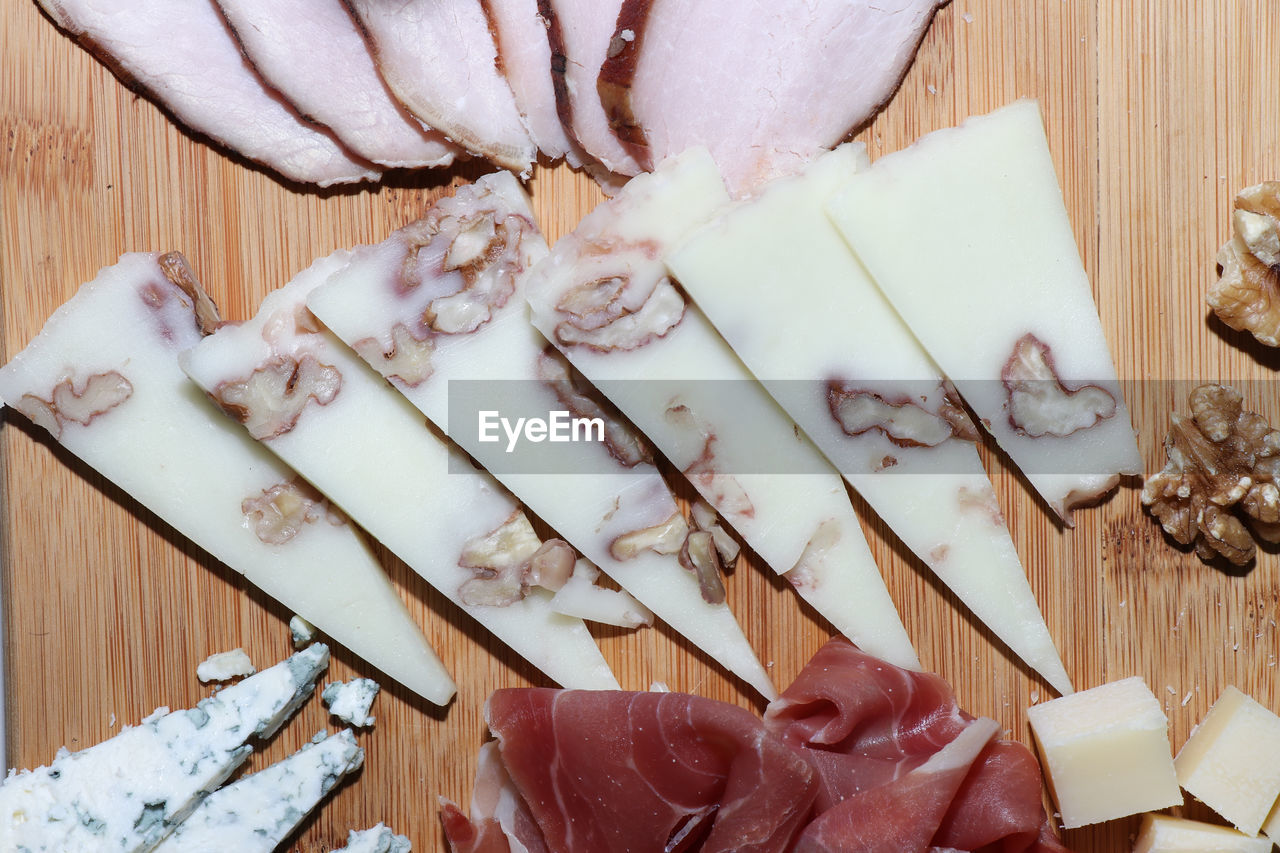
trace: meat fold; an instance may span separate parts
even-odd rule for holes
[[[560,118],[574,140],[607,171],[623,176],[632,176],[655,165],[658,160],[651,160],[642,165],[629,146],[611,130],[608,116],[597,91],[597,81],[603,65],[616,48],[615,29],[623,0],[538,0],[548,22],[554,84]]]
[[[599,71],[597,99],[612,130],[645,170],[694,144],[709,147],[735,196],[746,195],[766,179],[794,172],[819,151],[833,147],[869,119],[893,95],[940,0],[624,0]],[[596,144],[580,137],[586,149],[596,154]]]
[[[460,151],[440,134],[425,128],[392,97],[378,73],[367,44],[342,0],[215,0],[240,45],[255,69],[303,114],[327,126],[347,148],[371,162],[389,168],[446,167]]]
[[[497,740],[483,747],[470,820],[446,801],[441,818],[454,853],[645,851],[793,851],[805,853],[1068,853],[1056,838],[1042,803],[1042,778],[1035,758],[1025,745],[997,739],[998,723],[960,710],[950,687],[937,676],[904,670],[865,654],[841,637],[826,643],[761,720],[737,706],[685,694],[509,689],[493,693],[485,715]]]
[[[462,147],[516,172],[528,172],[537,153],[499,64],[496,44],[480,0],[345,0],[372,43],[375,58],[384,80],[401,103],[422,121]]]
[[[378,173],[371,164],[348,153],[328,132],[304,120],[280,94],[268,86],[245,59],[220,14],[210,0],[38,0],[49,15],[125,80],[153,97],[182,124],[294,181],[324,186],[375,179]]]

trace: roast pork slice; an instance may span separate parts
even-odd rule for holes
[[[460,151],[439,133],[426,129],[392,97],[378,73],[365,40],[341,0],[216,0],[247,57],[259,73],[302,113],[327,126],[348,149],[380,166],[409,168],[447,166]]]
[[[547,17],[553,62],[552,70],[560,118],[574,140],[605,169],[618,175],[633,176],[644,169],[632,151],[613,131],[597,90],[597,80],[607,57],[618,49],[614,41],[615,26],[624,0],[540,0],[540,5]]]
[[[325,186],[377,178],[377,170],[370,164],[347,152],[329,133],[305,121],[281,95],[268,87],[245,59],[220,14],[210,0],[38,0],[49,15],[131,84],[148,92],[181,123],[292,180]]]
[[[536,156],[535,146],[516,106],[513,94],[499,66],[496,44],[480,0],[345,0],[370,38],[381,74],[395,96],[418,118],[464,148],[516,172],[527,172]]]
[[[894,93],[940,0],[624,0],[598,82],[598,94],[612,128],[638,154],[645,169],[693,145],[703,145],[710,149],[733,195],[742,196],[772,177],[793,173],[817,152],[834,146],[873,115]]]

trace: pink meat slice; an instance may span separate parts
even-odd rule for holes
[[[371,41],[380,73],[398,100],[423,122],[462,147],[516,172],[528,172],[537,152],[516,106],[512,90],[499,68],[496,44],[480,0],[345,0]]]
[[[616,48],[614,33],[623,0],[541,0],[541,5],[548,18],[556,93],[561,120],[581,148],[607,170],[619,175],[632,176],[644,169],[630,148],[614,133],[597,90],[597,82],[602,66]]]
[[[785,850],[810,813],[816,786],[808,762],[766,732],[758,717],[735,706],[685,694],[667,694],[525,689],[495,691],[486,707],[487,720],[500,745],[502,760],[542,831],[548,849],[569,851],[690,850],[760,852]]]
[[[892,96],[908,66],[940,0],[624,0],[599,81],[599,94],[612,129],[640,155],[639,165],[647,169],[695,144],[709,147],[734,195],[746,195],[765,180],[794,172],[817,152],[834,146],[870,118]]]
[[[509,853],[515,849],[524,853],[549,853],[541,834],[523,799],[516,789],[500,757],[496,741],[490,741],[480,748],[469,818],[453,803],[441,798],[441,818],[446,838],[453,853]]]
[[[324,186],[375,179],[378,173],[372,165],[349,154],[329,133],[305,121],[279,93],[269,88],[245,59],[216,7],[208,0],[38,0],[47,13],[127,81],[150,94],[182,124],[292,180]]]
[[[444,166],[452,162],[460,151],[439,134],[426,129],[393,98],[378,73],[369,48],[342,0],[216,0],[243,50],[258,72],[303,114],[327,126],[345,146],[367,160],[390,169]]]

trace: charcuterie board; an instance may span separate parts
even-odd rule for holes
[[[1027,95],[1039,99],[1066,204],[1150,472],[1163,465],[1160,438],[1198,381],[1230,381],[1272,422],[1280,420],[1279,354],[1213,320],[1204,303],[1236,190],[1280,174],[1280,65],[1267,59],[1280,32],[1280,10],[1268,3],[1192,0],[1182,4],[957,0],[939,11],[896,97],[861,135],[873,159],[929,132]],[[324,191],[289,185],[179,129],[54,27],[31,0],[12,0],[0,10],[0,357],[11,359],[78,286],[126,251],[181,250],[228,320],[246,320],[265,293],[333,249],[377,241],[420,214],[432,199],[492,168],[475,160],[445,171],[395,174],[379,185]],[[82,748],[135,723],[158,706],[187,707],[210,692],[195,679],[195,666],[211,653],[242,646],[261,668],[289,654],[289,614],[7,409],[0,416],[0,577],[3,594],[6,766],[29,767],[49,761],[58,747]],[[1144,677],[1165,705],[1175,749],[1226,685],[1235,685],[1273,709],[1280,708],[1280,553],[1264,549],[1249,573],[1226,574],[1173,547],[1140,505],[1136,480],[1064,529],[990,442],[982,454],[1033,588],[1077,689],[1133,675]],[[460,686],[455,702],[441,710],[389,682],[373,708],[378,724],[359,736],[367,764],[290,842],[290,849],[313,852],[340,846],[348,830],[384,821],[426,852],[445,848],[436,813],[440,795],[466,804],[484,729],[482,703],[495,687],[549,684],[387,552],[379,557]],[[1024,709],[1052,692],[975,621],[857,498],[852,499],[924,665],[953,684],[966,710],[996,718],[1016,739],[1031,742]],[[776,683],[785,687],[831,632],[829,626],[748,554],[727,580],[729,603]],[[762,711],[760,700],[670,630],[592,629],[624,688],[645,689],[654,682]],[[536,168],[528,185],[542,229],[554,241],[604,196],[590,179],[561,166]],[[251,769],[285,756],[331,722],[314,701],[250,763]],[[1133,819],[1065,833],[1068,847],[1103,853],[1127,850],[1138,823]],[[339,648],[328,678],[377,674]],[[1191,802],[1185,813],[1208,818],[1208,810]]]

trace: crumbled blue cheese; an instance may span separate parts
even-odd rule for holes
[[[344,730],[318,743],[309,743],[288,758],[215,791],[156,849],[154,853],[271,853],[345,776],[362,766],[364,752],[356,744],[351,730]]]
[[[385,824],[380,823],[373,827],[362,831],[353,830],[349,831],[347,846],[337,849],[331,853],[411,853],[411,844],[406,836],[394,834]]]
[[[227,681],[237,677],[251,675],[257,671],[247,654],[241,647],[230,651],[216,653],[211,655],[197,666],[197,677],[202,683]]]
[[[348,682],[332,682],[326,685],[321,694],[322,700],[332,714],[352,726],[359,727],[371,726],[376,719],[368,714],[379,689],[379,685],[369,678],[355,678]]]
[[[295,649],[301,649],[315,641],[317,630],[315,626],[299,615],[295,614],[291,618],[289,622],[292,644]]]
[[[134,727],[127,727],[114,737],[79,752],[60,751],[51,765],[9,776],[0,787],[0,833],[4,849],[35,853],[64,853],[71,850],[145,853],[154,849],[209,791],[216,789],[245,760],[252,748],[244,743],[252,736],[271,736],[313,693],[316,679],[327,667],[330,652],[324,644],[316,644],[283,662],[204,699],[194,708],[172,712],[163,707]]]

